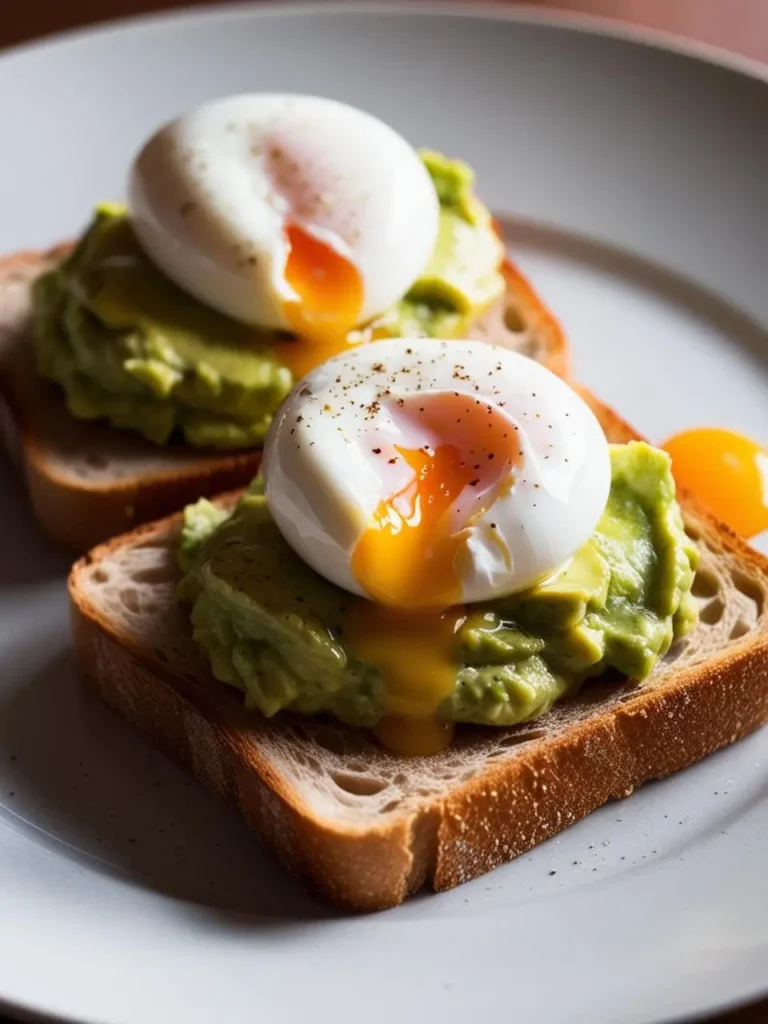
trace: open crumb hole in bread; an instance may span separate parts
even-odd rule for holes
[[[518,307],[513,304],[508,304],[504,312],[504,326],[511,332],[517,334],[524,334],[527,329],[526,323]]]
[[[374,796],[381,792],[389,786],[389,781],[377,777],[347,772],[335,771],[330,776],[335,785],[346,793],[356,796]]]
[[[706,625],[713,626],[720,622],[725,611],[725,604],[721,597],[718,597],[706,604],[700,612],[700,621]]]
[[[158,565],[136,570],[132,574],[132,578],[135,583],[148,585],[164,583],[173,581],[167,565]]]
[[[755,608],[755,616],[758,620],[763,613],[765,604],[765,593],[754,580],[738,569],[732,572],[733,583],[742,595],[754,604]]]
[[[751,625],[741,618],[738,618],[734,624],[729,635],[729,640],[737,640],[743,637],[751,631]]]
[[[394,799],[383,805],[380,809],[380,813],[385,814],[390,813],[398,808],[401,804],[401,799]]]
[[[109,457],[105,452],[95,451],[85,452],[84,458],[85,464],[90,468],[98,470],[105,470],[109,465]]]
[[[140,597],[138,590],[132,587],[125,587],[120,589],[119,594],[120,601],[126,609],[134,614],[138,614],[142,609]]]
[[[692,585],[691,592],[694,597],[705,600],[714,597],[718,594],[720,587],[718,578],[712,570],[706,567],[702,567],[696,574]]]

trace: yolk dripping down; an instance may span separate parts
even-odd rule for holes
[[[678,483],[692,492],[716,515],[738,533],[748,539],[768,529],[768,452],[755,442],[732,431],[716,428],[699,428],[683,432],[670,439],[664,446],[672,458],[674,475]]]
[[[282,342],[275,346],[279,358],[290,368],[297,380],[316,366],[343,350],[348,343],[347,336],[359,321],[364,299],[363,280],[357,268],[344,256],[297,225],[291,224],[285,229],[289,250],[285,271],[285,281],[299,297],[299,301],[284,303],[284,311],[291,330],[298,336],[297,340]]]
[[[352,557],[352,572],[374,601],[357,600],[348,615],[345,630],[355,655],[380,669],[387,692],[387,713],[377,728],[377,736],[386,747],[405,755],[434,753],[451,743],[452,727],[437,720],[436,712],[455,686],[458,669],[455,635],[465,618],[457,560],[465,549],[468,527],[494,500],[521,458],[513,425],[487,404],[457,393],[415,396],[420,416],[417,425],[437,436],[455,435],[447,441],[414,449],[396,446],[395,450],[414,473],[407,486],[379,503],[372,521],[355,546]],[[456,530],[454,510],[464,495],[467,505],[463,526]]]
[[[434,449],[396,449],[415,474],[412,483],[392,498],[382,501],[374,517],[374,525],[367,529],[354,549],[352,564],[354,574],[380,603],[356,601],[346,624],[357,656],[380,667],[387,690],[387,715],[376,730],[381,743],[403,755],[433,753],[450,744],[452,732],[449,726],[435,721],[434,710],[454,687],[456,676],[454,636],[464,618],[463,607],[452,607],[461,600],[461,586],[454,568],[454,558],[464,538],[439,530],[440,523],[470,479],[471,472],[455,445],[442,445]],[[424,611],[411,606],[420,599],[439,607]]]
[[[440,611],[404,613],[359,599],[352,607],[345,624],[355,654],[362,660],[378,666],[386,687],[387,713],[376,728],[376,736],[385,747],[405,756],[422,755],[438,752],[451,743],[452,725],[436,720],[435,713],[442,700],[450,694],[456,682],[457,664],[455,649],[455,635],[465,619],[463,607],[459,606]]]

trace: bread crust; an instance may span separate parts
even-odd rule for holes
[[[83,673],[94,684],[104,700],[219,795],[233,803],[260,838],[297,877],[327,900],[352,910],[373,911],[396,905],[427,882],[441,891],[478,876],[536,846],[609,800],[627,796],[645,781],[674,773],[768,722],[768,561],[683,494],[686,521],[724,558],[738,564],[740,574],[750,579],[761,605],[755,629],[728,644],[702,665],[669,671],[656,686],[630,688],[616,701],[617,683],[595,682],[577,700],[589,705],[587,714],[561,731],[536,738],[530,727],[507,735],[521,740],[516,757],[501,761],[487,760],[477,775],[440,796],[428,796],[408,809],[355,823],[318,814],[288,782],[258,741],[263,721],[255,712],[245,719],[239,694],[211,681],[206,686],[164,669],[152,652],[128,642],[116,624],[88,597],[85,575],[119,548],[148,542],[179,530],[179,517],[173,517],[101,546],[75,564],[69,582],[76,651]],[[639,436],[617,415],[582,390],[612,441],[627,441]],[[408,773],[411,762],[403,758],[402,771]],[[546,725],[547,715],[533,725]]]
[[[168,514],[198,498],[247,484],[259,468],[261,449],[232,452],[186,452],[179,458],[170,447],[164,468],[128,475],[117,473],[110,479],[85,482],[50,455],[61,430],[76,431],[84,446],[92,436],[126,435],[101,424],[72,423],[58,388],[36,377],[31,359],[19,358],[19,348],[26,345],[27,317],[18,314],[24,298],[11,290],[29,289],[34,278],[71,250],[71,244],[64,244],[46,252],[23,252],[0,260],[0,444],[17,454],[34,513],[47,535],[78,555],[102,540]],[[562,376],[568,372],[568,348],[559,325],[525,278],[510,262],[505,265],[508,304],[524,312],[529,338],[542,362]],[[482,331],[488,338],[509,336],[502,314],[485,318]],[[134,448],[158,451],[136,436]],[[118,463],[122,455],[117,448],[110,456]]]

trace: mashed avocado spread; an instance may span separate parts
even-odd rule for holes
[[[293,383],[292,375],[273,350],[275,335],[236,322],[207,307],[177,287],[143,254],[122,207],[102,206],[71,256],[36,282],[34,293],[36,358],[40,374],[62,385],[70,413],[84,419],[108,418],[114,426],[135,429],[152,441],[165,444],[177,432],[191,445],[226,448],[256,445],[262,441],[272,416]],[[406,296],[371,326],[377,337],[455,337],[505,289],[499,268],[504,251],[493,230],[489,212],[473,193],[474,173],[464,164],[425,150],[421,156],[436,186],[440,203],[439,235],[432,259]]]
[[[508,726],[544,715],[556,700],[576,691],[583,681],[612,667],[628,677],[643,679],[674,641],[695,626],[698,612],[690,592],[699,554],[685,533],[667,454],[642,442],[611,446],[612,484],[607,507],[593,536],[560,571],[525,592],[467,607],[467,618],[456,635],[456,684],[437,712],[443,721]],[[258,479],[230,515],[204,499],[185,510],[179,557],[185,574],[178,594],[191,605],[195,638],[209,658],[216,678],[244,691],[246,704],[270,716],[283,709],[306,713],[328,712],[353,725],[373,728],[385,714],[386,694],[378,667],[355,659],[344,636],[347,611],[361,599],[341,590],[310,569],[285,542],[271,518]]]

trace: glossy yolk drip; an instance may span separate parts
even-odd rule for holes
[[[346,627],[355,654],[362,660],[378,666],[386,685],[387,713],[376,728],[376,734],[382,744],[397,753],[408,756],[436,753],[450,744],[453,730],[450,724],[437,721],[435,712],[440,703],[452,692],[456,680],[457,666],[455,633],[464,621],[464,609],[460,607],[434,612],[411,612],[406,615],[398,610],[361,600],[354,604],[347,618]]]
[[[397,494],[381,502],[374,516],[374,524],[363,533],[353,552],[352,569],[356,578],[376,602],[400,609],[419,607],[446,607],[461,601],[461,585],[454,563],[465,539],[461,533],[451,533],[442,522],[474,475],[473,463],[453,444],[443,444],[434,449],[427,447],[411,450],[396,446],[397,452],[414,472],[413,480]]]
[[[286,237],[290,248],[285,270],[285,280],[300,301],[284,303],[284,311],[291,330],[298,336],[297,340],[281,342],[275,346],[277,355],[298,379],[318,365],[344,349],[348,343],[348,334],[359,321],[364,297],[363,281],[357,269],[350,261],[323,242],[296,225],[289,225],[286,230]]]
[[[663,445],[672,458],[674,475],[678,483],[692,492],[716,515],[738,533],[747,538],[752,537],[768,529],[768,451],[753,441],[734,432],[717,428],[702,428],[681,432]]]
[[[418,396],[419,411],[434,434],[447,423],[462,426],[462,446],[449,442],[430,447],[394,449],[414,473],[408,485],[380,503],[369,526],[356,544],[351,561],[353,574],[374,600],[356,602],[348,615],[345,632],[356,656],[380,668],[386,689],[387,713],[377,728],[377,736],[384,745],[403,755],[431,754],[450,744],[452,727],[437,720],[436,712],[454,688],[459,667],[455,635],[465,618],[457,561],[466,544],[466,527],[489,506],[519,460],[518,443],[511,425],[486,405],[461,395]],[[486,503],[468,500],[464,529],[455,529],[454,512],[460,497],[482,484]]]
[[[453,731],[448,724],[435,721],[434,711],[455,686],[457,668],[454,647],[455,633],[464,617],[462,608],[439,609],[459,603],[462,589],[454,567],[455,557],[463,543],[461,535],[440,531],[440,524],[472,476],[473,470],[454,445],[442,445],[436,449],[396,450],[414,471],[414,480],[398,494],[381,503],[375,514],[375,525],[367,529],[354,549],[352,567],[356,577],[379,603],[358,601],[348,619],[347,630],[357,657],[380,667],[387,691],[387,715],[377,727],[377,736],[386,747],[406,756],[438,752],[450,743]],[[418,611],[412,604],[438,605],[437,610]]]

